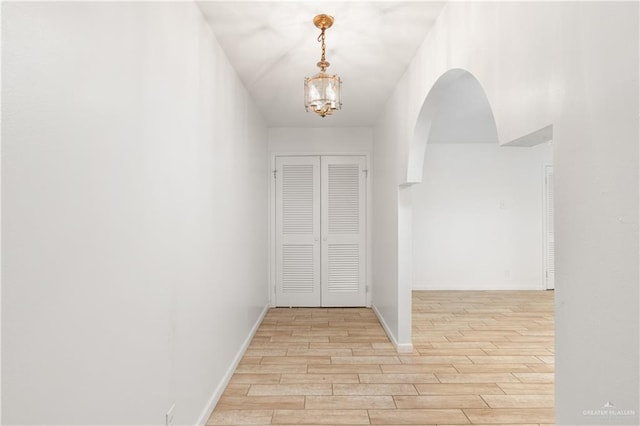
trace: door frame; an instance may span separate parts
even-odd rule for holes
[[[555,290],[555,264],[553,269],[554,269],[553,285],[549,285],[548,274],[549,267],[548,260],[549,257],[548,252],[549,249],[548,244],[549,242],[547,224],[548,224],[547,217],[549,212],[548,199],[548,193],[547,170],[550,168],[553,174],[554,170],[554,164],[546,161],[542,166],[542,196],[543,200],[542,207],[543,249],[543,255],[542,288],[545,290]],[[552,195],[553,193],[552,201],[554,204],[553,209],[555,213],[555,188],[552,188]],[[555,252],[555,229],[554,231],[554,254]],[[555,226],[555,217],[553,222]],[[555,262],[555,254],[554,256],[554,264]]]
[[[276,157],[281,156],[360,156],[364,157],[367,174],[365,181],[366,185],[365,192],[365,219],[366,223],[365,228],[365,252],[366,250],[365,263],[366,307],[371,307],[372,303],[372,294],[371,275],[372,271],[371,252],[371,234],[372,230],[371,225],[372,190],[371,179],[371,160],[369,152],[357,151],[329,151],[325,152],[307,151],[275,151],[269,153],[268,178],[269,182],[268,187],[268,213],[267,217],[268,223],[268,299],[271,307],[276,307],[276,218],[275,214],[276,206],[275,198],[276,194],[276,183],[274,176]]]

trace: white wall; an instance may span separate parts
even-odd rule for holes
[[[267,232],[264,214],[267,207],[267,134],[262,120],[194,3],[4,3],[2,17],[2,241],[3,253],[2,276],[2,424],[163,424],[166,411],[175,402],[175,424],[193,424],[207,416],[217,389],[267,303]]]
[[[365,127],[335,127],[333,128],[269,128],[269,152],[274,153],[309,153],[313,154],[326,153],[372,153],[372,129]],[[331,120],[332,116],[323,119],[318,117],[317,120]]]
[[[463,144],[426,144],[423,182],[412,187],[413,211],[413,290],[538,290],[545,289],[543,251],[543,164],[551,164],[551,147],[548,143],[529,148],[517,148],[501,147],[496,144],[467,143]]]
[[[384,127],[374,129],[374,149],[372,177],[373,197],[372,225],[375,230],[372,236],[372,285],[373,307],[395,345],[400,344],[399,309],[398,273],[398,189],[396,177],[397,167],[397,147],[391,142],[391,135],[386,132]],[[403,329],[409,333],[401,343],[410,343],[410,326]]]
[[[638,49],[638,4],[634,2],[602,2],[449,2],[444,9],[386,105],[374,131],[374,155],[377,160],[374,181],[374,199],[382,215],[374,214],[374,266],[383,278],[375,283],[374,303],[384,304],[383,317],[398,325],[396,337],[403,343],[410,334],[411,301],[397,297],[412,290],[402,263],[393,253],[407,250],[406,225],[397,226],[398,208],[406,208],[406,200],[399,199],[397,187],[407,181],[407,164],[423,164],[410,158],[417,117],[428,93],[438,78],[451,69],[465,69],[475,76],[484,88],[495,116],[500,142],[505,143],[552,124],[554,130],[556,273],[556,424],[639,424],[640,400],[638,360],[640,344],[638,237]],[[609,400],[619,408],[635,411],[635,416],[602,417],[588,415],[589,410],[599,410]],[[377,294],[389,296],[390,303],[377,299]]]

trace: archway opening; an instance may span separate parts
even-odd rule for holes
[[[418,116],[410,149],[407,173],[407,184],[422,183],[426,147],[428,143],[489,143],[498,144],[498,132],[492,110],[484,90],[478,80],[468,71],[461,69],[452,69],[443,74],[436,82],[426,98]]]
[[[545,165],[552,164],[550,145],[519,142],[500,146],[498,132],[489,101],[479,81],[469,71],[453,69],[441,76],[426,97],[416,123],[408,164],[406,184],[401,187],[399,199],[400,289],[408,313],[404,320],[410,323],[415,299],[412,295],[413,290],[541,290],[545,288],[544,271],[544,179]],[[430,294],[430,310],[437,303]],[[419,347],[422,342],[412,339],[414,346]]]

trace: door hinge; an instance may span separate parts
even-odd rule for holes
[[[362,172],[365,173],[365,178],[368,178],[368,169],[363,169]]]
[[[273,172],[273,176],[275,180],[277,177],[277,169],[274,169]]]

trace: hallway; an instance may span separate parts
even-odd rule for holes
[[[432,425],[475,424],[545,425],[554,423],[554,319],[553,292],[513,291],[473,292],[434,291],[413,293],[413,329],[414,353],[397,354],[371,309],[353,309],[277,308],[269,311],[207,425],[274,424],[304,425],[323,424],[409,424]]]

